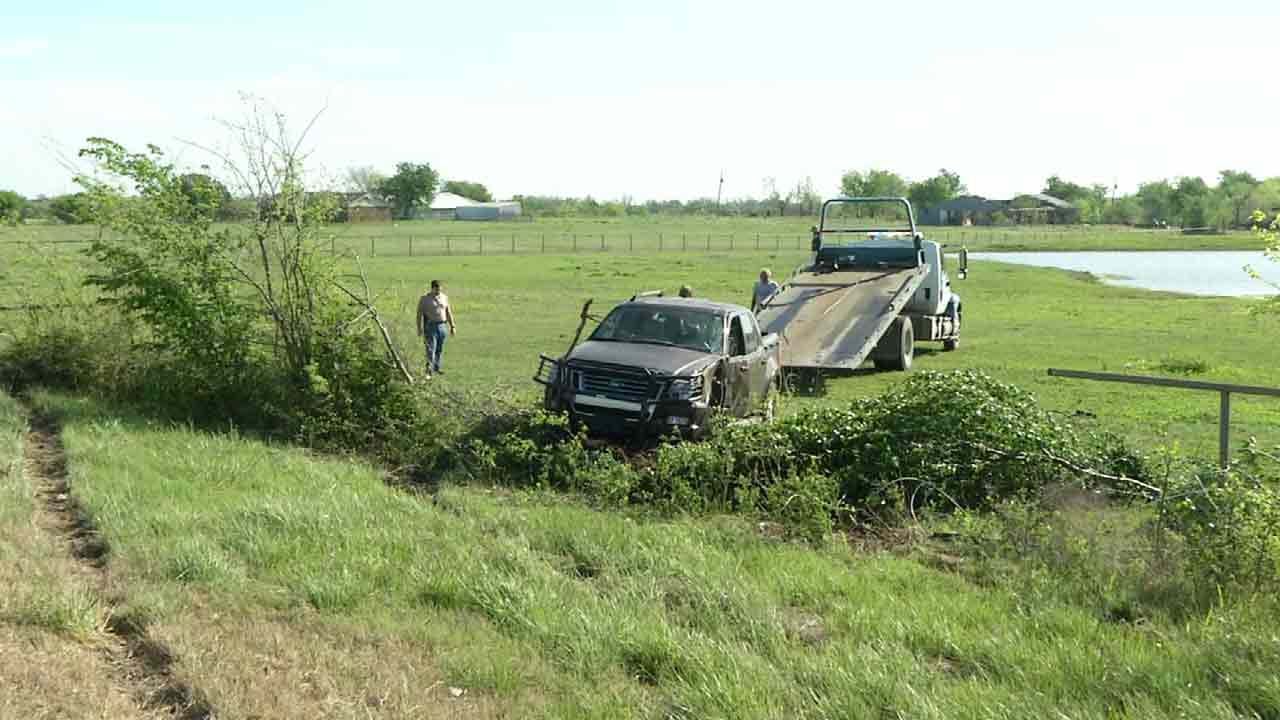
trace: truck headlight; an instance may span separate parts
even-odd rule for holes
[[[702,379],[700,376],[695,378],[678,378],[671,381],[666,392],[666,399],[673,400],[690,400],[701,396],[702,390]]]

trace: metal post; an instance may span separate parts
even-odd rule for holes
[[[659,245],[658,249],[661,253],[662,249],[663,251],[664,234],[660,232],[659,235]]]
[[[331,254],[336,254],[336,236],[331,236]]]
[[[601,233],[601,245],[600,249],[602,252],[606,250],[606,243],[605,234]]]
[[[682,233],[682,250],[687,250],[687,233]]]
[[[760,248],[760,234],[756,232],[755,237],[755,249],[758,251]]]
[[[483,249],[484,251],[483,244],[484,240],[483,239],[483,234],[479,234],[479,254],[483,256]]]
[[[1220,397],[1220,411],[1219,428],[1220,432],[1219,445],[1220,467],[1224,470],[1228,469],[1230,464],[1229,432],[1230,410],[1230,393],[1226,391],[1222,391]]]
[[[634,251],[634,238],[633,234],[629,233],[629,251]]]
[[[541,233],[540,238],[541,252],[545,254],[545,233]]]
[[[446,253],[447,255],[451,255],[451,240],[450,236],[446,235],[445,237]]]
[[[409,254],[412,258],[414,254],[413,245],[413,241],[414,239],[412,233],[409,237]]]
[[[775,236],[775,251],[781,250],[780,249],[780,236]]]
[[[729,238],[729,248],[731,251],[734,250],[734,235],[730,233]]]
[[[577,253],[577,237],[575,232],[572,237],[573,243],[573,252]]]
[[[514,232],[511,237],[511,250],[512,254],[516,254],[516,237]]]
[[[376,256],[375,243],[375,237],[371,235],[370,240],[370,244],[371,248],[370,255],[372,256]]]
[[[711,248],[711,235],[712,234],[708,233],[706,239],[706,249],[708,252]]]

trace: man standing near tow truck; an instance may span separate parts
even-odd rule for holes
[[[418,304],[416,320],[417,334],[425,339],[426,365],[426,378],[431,378],[433,373],[442,374],[442,354],[447,335],[456,334],[456,327],[449,298],[441,289],[440,280],[431,280],[430,292],[421,297]]]
[[[750,308],[753,313],[758,311],[766,301],[780,290],[780,286],[777,282],[773,280],[771,272],[767,267],[760,271],[759,277],[759,281],[754,284],[752,294]]]

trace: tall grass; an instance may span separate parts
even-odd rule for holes
[[[1242,609],[1174,624],[1155,618],[1145,627],[1114,621],[1052,593],[1025,595],[1016,584],[976,586],[962,576],[890,554],[853,555],[840,546],[818,551],[769,539],[739,518],[673,522],[583,508],[554,496],[447,487],[430,497],[389,488],[376,471],[356,462],[315,458],[299,451],[116,416],[89,402],[46,396],[40,402],[65,414],[73,479],[87,507],[107,535],[135,618],[173,630],[203,611],[248,615],[265,611],[338,622],[363,634],[387,633],[410,646],[429,646],[449,682],[486,697],[540,697],[523,715],[603,717],[1130,717],[1176,717],[1194,707],[1196,717],[1274,716],[1280,709],[1280,690],[1273,669],[1280,655],[1265,616]],[[213,702],[229,715],[243,714],[230,693]],[[225,656],[223,673],[242,672]]]

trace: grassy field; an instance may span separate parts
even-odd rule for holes
[[[614,218],[545,219],[517,222],[406,221],[392,223],[332,224],[327,237],[334,252],[357,252],[366,257],[386,257],[443,255],[661,252],[670,254],[714,251],[803,250],[809,246],[809,229],[817,220],[810,217],[762,218],[653,217],[649,218]],[[1249,232],[1234,232],[1221,235],[1182,235],[1179,231],[1141,230],[1117,226],[1024,226],[1016,227],[923,227],[926,236],[954,248],[962,245],[974,250],[1225,250],[1258,248],[1258,243]],[[97,231],[89,226],[31,225],[15,228],[0,227],[0,252],[7,241],[83,244]]]
[[[969,278],[956,284],[964,299],[966,322],[961,350],[943,354],[937,345],[921,344],[915,369],[976,368],[1034,391],[1045,406],[1062,412],[1088,416],[1147,445],[1178,442],[1193,451],[1209,453],[1216,447],[1217,395],[1047,378],[1047,367],[1166,375],[1275,386],[1277,379],[1271,359],[1280,319],[1252,316],[1247,300],[1182,296],[1106,286],[1083,274],[975,261]],[[597,313],[641,290],[691,284],[699,296],[744,304],[754,272],[766,265],[783,274],[804,258],[802,253],[741,253],[660,257],[655,255],[531,257],[515,263],[509,258],[372,259],[366,265],[374,285],[387,293],[382,305],[418,366],[424,357],[413,336],[413,303],[431,279],[441,278],[456,307],[460,331],[446,345],[446,375],[436,380],[474,389],[500,388],[504,396],[533,403],[540,388],[529,380],[540,352],[560,354],[570,342],[582,302],[593,297]],[[816,403],[841,402],[880,391],[902,379],[901,374],[865,372],[828,381],[823,397],[789,397],[785,410]],[[1240,397],[1233,406],[1234,430],[1239,441],[1251,434],[1280,441],[1280,402]]]
[[[1049,379],[1047,367],[1167,375],[1269,386],[1277,385],[1272,356],[1280,320],[1249,314],[1249,300],[1193,297],[1106,286],[1083,274],[975,261],[970,278],[955,285],[965,299],[966,323],[961,350],[944,354],[922,343],[917,369],[978,368],[1034,391],[1048,408],[1088,418],[1148,445],[1177,443],[1194,452],[1210,455],[1216,446],[1217,396],[1204,393]],[[470,389],[492,391],[522,404],[536,401],[538,387],[530,381],[540,351],[559,355],[570,341],[582,303],[590,297],[598,314],[637,291],[690,284],[701,297],[744,303],[756,271],[767,265],[782,277],[805,258],[805,251],[690,251],[686,253],[591,253],[512,256],[375,256],[362,260],[384,311],[407,355],[420,367],[423,355],[413,330],[414,303],[431,279],[442,279],[456,306],[460,333],[447,344],[445,382]],[[0,272],[0,304],[57,300],[45,292],[57,281],[74,290],[86,266],[73,245],[54,245],[36,256],[11,249],[10,261]],[[1280,402],[1237,396],[1232,404],[1235,439],[1243,442],[1250,434],[1274,441],[1280,433]],[[862,373],[830,381],[822,397],[790,398],[789,409],[822,402],[840,402],[880,391],[901,378],[895,374]],[[0,330],[21,316],[0,313]]]
[[[884,552],[856,553],[841,544],[817,551],[771,540],[741,517],[679,522],[588,510],[559,497],[447,486],[431,497],[393,489],[370,467],[242,439],[157,424],[86,401],[41,394],[36,405],[63,418],[72,485],[111,545],[112,612],[145,626],[175,657],[174,670],[224,717],[367,717],[1032,718],[1275,717],[1280,699],[1274,667],[1280,651],[1264,617],[1232,615],[1121,623],[1094,609],[1002,584],[979,585],[914,559]]]

